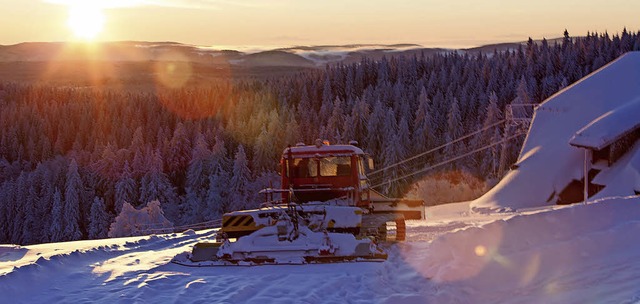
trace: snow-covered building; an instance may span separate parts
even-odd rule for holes
[[[494,188],[471,204],[473,209],[523,208],[583,201],[585,195],[591,199],[602,197],[636,195],[640,193],[640,108],[640,52],[630,52],[550,97],[537,107],[525,141],[518,160],[511,170]]]

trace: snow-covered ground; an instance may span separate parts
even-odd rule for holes
[[[640,303],[640,226],[640,196],[602,200],[584,205],[546,207],[510,213],[479,214],[469,212],[468,202],[428,208],[428,220],[408,222],[408,241],[388,247],[389,258],[386,262],[272,266],[193,268],[170,263],[171,258],[179,253],[190,250],[195,242],[213,237],[215,230],[166,235],[22,246],[0,245],[0,292],[3,300],[13,303],[90,302],[149,302],[298,303]]]

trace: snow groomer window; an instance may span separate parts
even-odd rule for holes
[[[302,158],[294,159],[294,176],[302,178],[311,177],[317,177],[317,163],[314,159]]]
[[[349,176],[351,168],[351,161],[349,157],[328,157],[320,159],[320,176]]]

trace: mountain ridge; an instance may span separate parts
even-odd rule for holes
[[[73,42],[26,42],[10,45],[0,45],[0,62],[43,62],[66,61],[110,61],[127,62],[150,61],[183,61],[214,65],[218,64],[247,66],[322,67],[327,64],[343,63],[348,64],[360,61],[364,57],[376,60],[386,57],[401,55],[411,56],[444,52],[487,53],[516,49],[527,42],[498,43],[469,48],[457,49],[434,47],[425,47],[421,45],[408,43],[391,44],[304,45],[281,47],[265,47],[244,51],[222,47],[193,45],[170,41],[153,42],[149,41],[115,41],[113,42],[81,43]],[[548,41],[558,41],[556,38]]]

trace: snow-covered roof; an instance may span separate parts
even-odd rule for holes
[[[518,168],[509,172],[494,188],[471,204],[473,209],[495,209],[506,207],[516,209],[554,204],[558,194],[574,179],[579,180],[583,178],[583,169],[584,153],[581,148],[570,145],[570,141],[578,131],[604,114],[636,102],[640,97],[640,52],[629,52],[610,63],[550,97],[537,108],[518,160]],[[625,126],[615,127],[602,127],[609,130],[625,130]],[[608,118],[602,124],[610,123]]]
[[[635,100],[606,113],[597,118],[581,129],[574,135],[570,142],[571,145],[585,148],[589,148],[599,150],[609,145],[627,134],[634,131],[640,127],[640,95]]]
[[[310,145],[291,147],[291,153],[296,156],[308,156],[317,154],[326,155],[335,155],[335,156],[347,154],[350,155],[354,154],[359,155],[364,155],[364,152],[359,148],[355,146],[351,145],[329,145],[323,144],[319,146],[314,145]],[[289,148],[286,148],[283,152],[283,157],[288,157],[288,152]]]

